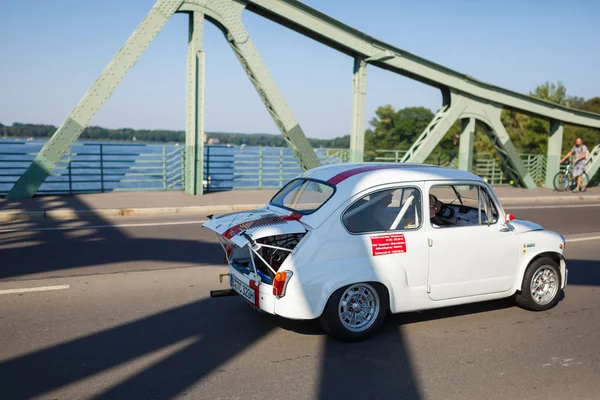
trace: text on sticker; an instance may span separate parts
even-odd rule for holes
[[[406,253],[406,244],[404,234],[396,234],[392,235],[376,236],[371,236],[372,255],[375,256],[391,254],[400,253]]]

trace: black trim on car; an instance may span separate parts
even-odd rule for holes
[[[336,186],[328,182],[312,178],[295,178],[290,181],[279,190],[271,199],[268,204],[272,206],[284,209],[300,214],[305,215],[309,215],[314,213],[324,206],[335,194],[337,190]],[[305,181],[310,181],[325,185],[326,186],[330,187],[334,190],[329,197],[317,208],[308,212],[305,210],[298,210],[287,207],[283,205],[275,204],[272,203],[272,200],[276,197],[290,184],[295,181],[300,181],[298,180]]]

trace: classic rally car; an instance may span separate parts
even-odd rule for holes
[[[217,233],[229,265],[229,284],[234,291],[259,310],[291,319],[319,319],[322,327],[331,335],[343,340],[362,340],[375,332],[388,312],[395,313],[449,306],[514,296],[518,305],[529,310],[546,310],[557,304],[560,292],[566,286],[567,272],[563,251],[566,242],[560,234],[545,230],[535,223],[518,220],[504,212],[491,187],[479,177],[464,171],[417,164],[369,164],[328,165],[309,170],[287,184],[260,210],[232,213],[212,218],[203,226]]]

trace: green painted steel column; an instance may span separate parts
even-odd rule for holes
[[[354,61],[353,86],[353,102],[352,121],[350,143],[350,162],[364,162],[365,112],[367,85],[367,65],[365,61],[356,57]]]
[[[563,123],[556,120],[550,120],[550,135],[548,139],[547,162],[546,168],[545,185],[548,188],[553,188],[553,181],[554,177],[558,172],[560,168],[560,162],[562,150],[563,132]]]
[[[182,0],[158,0],[151,10],[124,45],[84,96],[79,103],[36,156],[32,163],[11,189],[7,197],[11,199],[32,197],[44,181],[52,172],[63,157],[68,153],[71,146],[79,136],[99,109],[112,94],[119,83],[136,62],[151,42],[184,1]]]
[[[185,178],[185,193],[192,195],[203,195],[204,161],[204,96],[205,62],[203,49],[204,13],[194,11],[189,14],[189,32],[187,62],[187,90],[186,137]]]
[[[475,129],[475,125],[476,121],[475,118],[468,118],[461,121],[462,125],[462,129],[460,134],[459,149],[459,156],[458,169],[459,169],[471,172],[473,163],[473,150]]]
[[[590,180],[592,180],[600,168],[600,142],[591,150],[588,156],[588,159],[586,163],[585,170]]]
[[[460,116],[467,105],[468,100],[459,94],[454,92],[449,93],[443,90],[444,104],[433,119],[401,159],[401,162],[423,163],[448,131]]]
[[[530,189],[534,189],[538,187],[522,161],[513,144],[500,118],[502,107],[493,105],[487,105],[485,111],[488,116],[491,124],[490,128],[487,132],[490,139],[496,148],[502,159],[504,167],[516,181],[520,182],[521,186]]]

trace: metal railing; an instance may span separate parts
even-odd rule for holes
[[[205,174],[204,178],[207,183],[207,191],[214,191],[238,189],[270,189],[279,188],[303,171],[289,148],[253,147],[232,148],[225,146],[205,146]],[[322,164],[330,164],[347,162],[349,158],[349,149],[317,149],[316,153]]]
[[[71,152],[59,163],[57,168],[39,190],[39,194],[59,194],[92,193],[115,191],[184,190],[185,146],[166,145],[75,143]],[[269,189],[278,188],[303,171],[288,148],[257,147],[204,146],[204,179],[206,192],[237,189]],[[5,195],[33,160],[43,143],[15,142],[0,143],[0,195]],[[490,153],[477,153],[474,158],[473,171],[493,185],[506,185],[510,183],[502,170],[501,161]],[[534,154],[520,154],[521,158],[536,183],[544,184],[546,170],[546,155]],[[330,164],[348,162],[349,149],[316,149],[316,153],[323,164]],[[433,152],[425,162],[455,169],[458,165],[458,153],[453,151]],[[400,162],[406,150],[377,150],[373,161]]]
[[[497,186],[509,185],[511,180],[503,173],[501,159],[494,157],[489,153],[479,153],[474,161],[474,168],[473,173],[480,176],[492,185]],[[519,155],[526,168],[531,175],[534,181],[539,186],[543,185],[545,181],[546,168],[547,160],[547,156],[543,154],[537,154],[521,153]]]
[[[182,190],[184,183],[184,148],[172,146],[151,146],[127,144],[83,144],[74,146],[74,149],[63,158],[51,175],[38,190],[37,194],[57,194],[100,193],[112,191],[159,191]],[[0,195],[5,195],[34,159],[42,145],[38,143],[30,145],[26,142],[11,142],[0,148]]]
[[[507,176],[503,173],[501,160],[490,153],[478,153],[474,156],[472,172],[482,177],[491,184],[495,186],[509,185],[510,181]],[[522,161],[534,180],[538,185],[542,185],[545,180],[547,156],[543,154],[536,154],[522,153],[520,156]],[[450,168],[458,168],[458,153],[453,151],[441,151],[430,154],[424,163],[438,165]],[[380,162],[400,162],[406,150],[376,150],[374,160]]]

